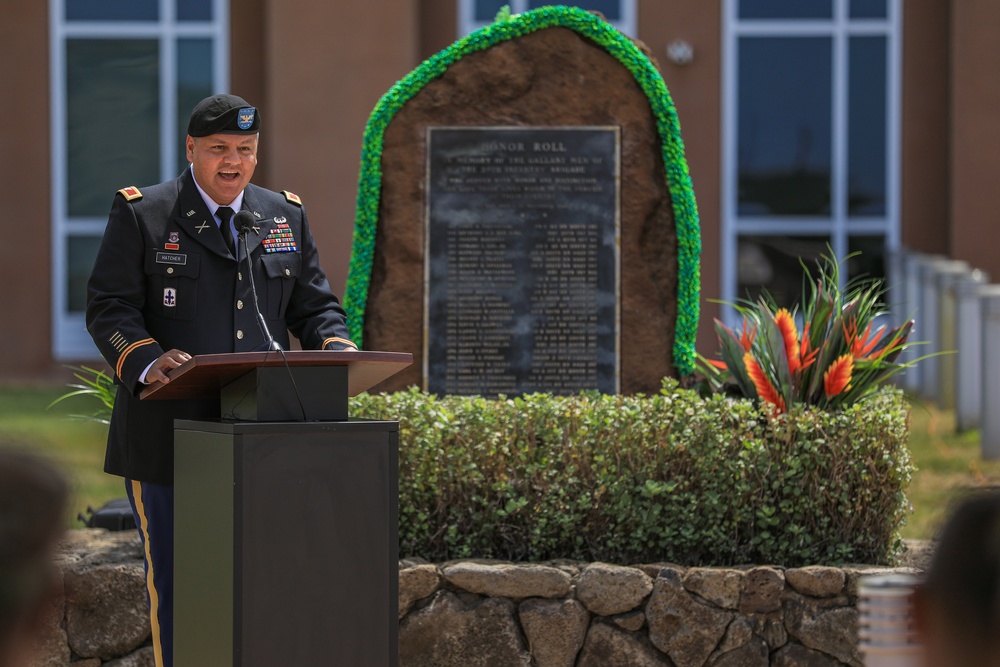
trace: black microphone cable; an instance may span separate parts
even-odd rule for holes
[[[267,350],[264,361],[272,350],[280,354],[284,362],[302,417],[302,421],[308,420],[304,406],[286,355],[280,344],[276,341],[270,332],[260,309],[254,280],[252,263],[248,250],[248,235],[255,222],[253,214],[245,210],[240,210],[234,217],[234,225],[238,233],[238,240],[242,240],[242,244],[246,258],[252,296],[258,327],[267,345]],[[239,257],[239,247],[237,247],[237,257]]]

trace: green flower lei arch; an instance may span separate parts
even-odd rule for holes
[[[695,366],[695,342],[699,316],[701,236],[696,202],[686,161],[677,112],[661,75],[649,60],[629,38],[595,15],[576,7],[547,6],[500,20],[465,37],[428,59],[390,89],[377,103],[367,123],[363,143],[352,254],[344,300],[351,338],[358,343],[362,342],[365,311],[370,283],[382,182],[381,162],[385,131],[396,113],[431,81],[443,75],[447,68],[467,55],[545,28],[560,27],[571,29],[600,46],[628,69],[648,98],[657,123],[668,189],[671,195],[678,245],[678,309],[673,353],[674,364],[682,376],[691,374]]]

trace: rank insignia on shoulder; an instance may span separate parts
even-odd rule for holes
[[[283,190],[282,193],[285,196],[286,200],[297,205],[302,206],[302,201],[299,196],[287,190]]]
[[[118,190],[118,193],[124,197],[126,201],[131,201],[143,198],[141,191],[137,187],[133,186],[129,186]]]

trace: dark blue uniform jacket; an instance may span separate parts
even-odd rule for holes
[[[252,185],[246,186],[242,208],[254,214],[255,223],[246,248],[240,247],[240,262],[232,256],[196,187],[189,169],[177,179],[151,187],[122,189],[116,197],[88,286],[87,328],[112,369],[119,384],[110,428],[105,472],[144,482],[171,484],[173,479],[173,420],[219,418],[218,400],[139,401],[140,377],[145,368],[165,351],[175,347],[192,355],[263,350],[267,345],[256,320],[245,252],[249,254],[260,307],[272,335],[287,350],[290,330],[305,349],[342,349],[355,347],[348,338],[345,315],[319,264],[317,252],[301,202],[291,193],[280,194]]]

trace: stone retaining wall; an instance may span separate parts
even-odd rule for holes
[[[654,564],[629,567],[602,563],[556,562],[529,565],[467,560],[436,565],[411,559],[399,562],[400,667],[646,667],[862,666],[857,647],[856,593],[859,576],[879,572],[917,572],[926,560],[920,550],[901,567],[890,570],[865,566],[784,568],[761,566],[737,568],[687,568],[672,564]],[[72,531],[60,556],[64,595],[54,604],[37,667],[153,667],[140,546],[133,533],[114,533],[93,529]]]

